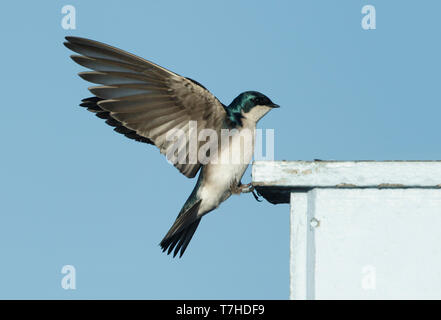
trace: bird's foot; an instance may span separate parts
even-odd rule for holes
[[[263,201],[259,199],[259,195],[257,194],[256,193],[255,187],[250,183],[248,184],[241,184],[233,186],[232,185],[231,192],[234,194],[248,193],[252,193],[255,199],[259,202]]]
[[[252,183],[248,183],[250,184],[242,184],[238,187],[240,187],[242,191],[242,193],[249,193],[254,191],[254,185],[253,187]]]
[[[254,186],[250,183],[245,185],[244,184],[234,185],[231,188],[231,192],[234,194],[249,193],[254,191]]]
[[[252,193],[253,197],[259,202],[260,202],[264,201],[260,199],[259,196],[262,196],[259,193],[252,184],[253,183],[248,183],[250,184],[242,185],[242,188],[245,189],[241,192],[246,193]]]

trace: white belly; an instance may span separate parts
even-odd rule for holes
[[[239,134],[235,135],[231,138],[229,146],[219,151],[219,156],[216,162],[211,162],[203,167],[204,180],[198,192],[202,201],[199,210],[199,214],[202,215],[218,207],[220,203],[226,200],[231,194],[231,187],[238,184],[252,159],[254,151],[254,131],[253,129],[249,140],[241,138]],[[230,153],[234,157],[227,157]],[[240,142],[246,140],[246,143]]]

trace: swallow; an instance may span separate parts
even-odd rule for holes
[[[197,81],[179,75],[145,59],[106,44],[83,38],[68,36],[64,45],[76,53],[70,57],[74,62],[91,70],[79,73],[80,78],[98,85],[88,88],[93,96],[82,100],[80,105],[101,118],[117,132],[137,141],[156,146],[162,154],[175,159],[172,163],[182,174],[189,178],[193,178],[199,173],[195,187],[180,211],[172,226],[160,243],[161,250],[182,257],[203,216],[215,209],[232,195],[254,191],[251,184],[244,185],[240,180],[252,159],[255,141],[254,136],[257,122],[272,109],[280,107],[263,94],[256,91],[247,91],[240,94],[227,106],[223,104],[209,91]],[[228,143],[220,143],[218,139],[211,139],[215,142],[187,141],[177,143],[175,139],[169,139],[168,135],[172,130],[179,131],[186,136],[197,136],[206,131],[217,134],[221,137],[228,131]],[[232,154],[240,154],[241,161],[220,161],[219,159],[230,159]],[[251,139],[243,139],[244,131],[251,132]],[[196,127],[190,123],[197,123]]]

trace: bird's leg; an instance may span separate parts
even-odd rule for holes
[[[231,186],[231,192],[234,194],[248,193],[252,193],[254,197],[258,202],[262,202],[263,201],[259,199],[260,194],[255,190],[255,187],[251,184],[253,183],[246,184],[242,184],[240,181],[238,185],[235,184]]]
[[[242,191],[241,184],[232,184],[230,189],[232,194],[236,194],[238,195],[242,193]]]
[[[231,188],[231,192],[234,194],[248,193],[254,191],[254,185],[253,187],[251,183],[245,185],[240,182],[236,184],[232,184]]]
[[[254,185],[253,187],[252,183],[248,183],[250,184],[240,184],[239,187],[240,188],[242,193],[249,193],[254,191]]]

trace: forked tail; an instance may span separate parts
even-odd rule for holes
[[[174,249],[173,258],[180,252],[179,257],[182,257],[200,222],[201,218],[200,216],[198,219],[197,215],[201,200],[199,200],[187,208],[184,204],[184,207],[174,223],[160,244],[160,245],[164,253],[166,250],[169,255]]]

